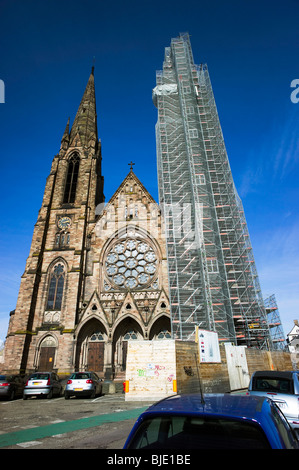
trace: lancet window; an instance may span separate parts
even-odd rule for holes
[[[53,268],[50,277],[47,305],[47,310],[61,310],[62,301],[64,285],[65,277],[64,265],[61,263],[57,263]]]
[[[80,160],[79,156],[76,152],[70,159],[69,162],[66,182],[63,202],[66,203],[74,203],[75,201],[76,192],[78,177]]]

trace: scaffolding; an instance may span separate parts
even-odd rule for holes
[[[220,342],[230,342],[251,347],[268,348],[270,335],[243,208],[233,181],[209,76],[207,66],[194,64],[189,35],[185,33],[171,41],[171,47],[166,47],[163,70],[156,73],[156,86],[153,91],[153,101],[158,110],[156,134],[159,198],[165,221],[173,339],[187,340],[194,337],[195,326],[217,332]]]
[[[275,296],[274,294],[265,299],[264,302],[266,310],[267,315],[267,319],[271,337],[273,346],[273,349],[278,350],[287,350],[287,345],[286,340],[280,317],[280,315]]]

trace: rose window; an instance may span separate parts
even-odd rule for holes
[[[119,289],[128,288],[126,289],[142,288],[146,286],[156,277],[157,265],[157,257],[154,250],[150,244],[143,240],[130,238],[117,242],[109,251],[105,261],[106,273],[110,282]]]

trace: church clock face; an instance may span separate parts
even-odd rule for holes
[[[113,287],[117,289],[144,289],[150,285],[157,275],[157,256],[151,243],[146,240],[128,237],[120,242],[119,240],[110,248],[106,256],[104,263],[107,278]]]
[[[71,224],[71,220],[70,217],[64,216],[59,218],[57,224],[60,229],[65,229],[69,228]]]

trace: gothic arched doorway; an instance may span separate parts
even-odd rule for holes
[[[53,370],[55,361],[56,349],[56,345],[57,347],[56,341],[53,336],[49,335],[42,340],[42,341],[40,345],[40,349],[38,369],[40,371],[47,371],[51,372]]]
[[[137,321],[130,317],[126,317],[116,328],[113,336],[112,349],[112,354],[113,366],[115,377],[120,376],[122,372],[124,372],[126,368],[127,350],[129,340],[140,340],[144,339],[142,329]]]
[[[156,320],[152,326],[149,333],[149,340],[171,339],[171,328],[170,319],[167,315],[163,315]]]
[[[75,369],[81,371],[93,371],[101,375],[103,375],[107,361],[106,356],[106,349],[105,347],[107,343],[108,337],[105,327],[99,320],[93,318],[83,326],[78,336],[76,348],[76,352]]]

